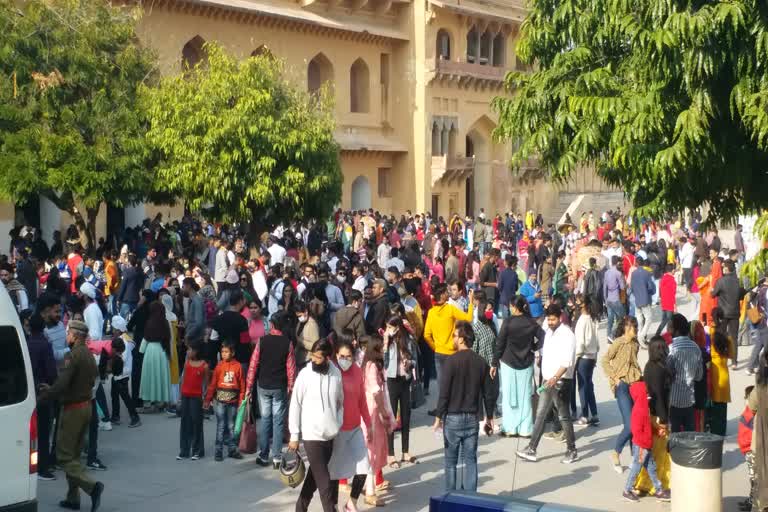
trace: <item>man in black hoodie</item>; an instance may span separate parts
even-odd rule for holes
[[[738,334],[740,310],[740,301],[745,294],[744,290],[740,285],[735,270],[735,265],[733,261],[729,259],[723,263],[723,276],[719,279],[710,293],[712,297],[718,297],[718,305],[723,311],[726,323],[727,334],[735,341],[734,345],[735,349],[732,368],[735,369],[737,365],[738,355]]]
[[[365,318],[365,326],[367,335],[373,335],[377,334],[379,329],[383,329],[389,315],[389,303],[386,292],[387,288],[387,283],[382,279],[376,279],[373,284],[371,291],[371,297],[368,302],[369,308]]]

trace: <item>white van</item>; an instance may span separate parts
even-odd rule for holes
[[[37,512],[37,464],[38,460],[37,441],[36,393],[26,339],[15,308],[4,286],[0,282],[0,512]]]

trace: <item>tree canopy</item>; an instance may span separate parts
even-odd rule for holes
[[[518,51],[523,60],[536,65],[534,73],[510,73],[505,81],[510,96],[496,98],[493,104],[501,119],[495,133],[499,139],[519,142],[512,158],[513,167],[535,155],[554,181],[566,180],[578,165],[592,165],[603,179],[624,191],[640,215],[657,216],[708,205],[710,221],[733,220],[741,213],[768,207],[768,21],[768,3],[760,0],[529,0],[529,15],[522,27]]]
[[[95,220],[102,203],[120,205],[144,199],[153,188],[153,174],[144,140],[143,117],[136,107],[139,85],[153,78],[156,61],[153,53],[137,44],[135,10],[111,7],[107,2],[84,0],[30,0],[19,5],[13,0],[0,0],[0,170],[0,197],[24,204],[35,193],[44,196],[73,217],[88,247],[95,239]]]
[[[192,209],[210,208],[224,220],[249,218],[267,224],[287,220],[326,217],[341,198],[342,175],[340,170],[338,147],[334,140],[332,107],[327,95],[310,95],[285,78],[281,62],[269,56],[257,56],[239,62],[216,45],[208,43],[205,47],[206,59],[184,74],[165,78],[157,88],[145,88],[142,95],[150,121],[148,141],[161,155],[157,176],[169,192],[182,196]]]

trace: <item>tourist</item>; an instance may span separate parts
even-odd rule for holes
[[[620,461],[620,456],[624,447],[631,439],[631,414],[633,403],[629,390],[630,386],[641,378],[642,372],[638,360],[639,344],[637,338],[637,320],[631,316],[626,316],[621,321],[615,333],[614,341],[601,361],[602,368],[608,378],[611,389],[615,397],[621,415],[623,427],[616,440],[615,447],[610,456],[614,470],[620,473],[624,472]]]
[[[121,316],[117,315],[112,317],[111,324],[113,332],[112,344],[113,356],[112,371],[113,375],[110,388],[112,403],[112,411],[111,424],[120,425],[120,399],[125,404],[130,416],[129,428],[134,428],[140,426],[141,422],[133,401],[130,396],[128,385],[132,371],[134,342],[130,334],[126,332],[127,324]],[[115,363],[118,358],[121,367],[119,372]]]
[[[499,313],[504,320],[510,316],[509,306],[518,291],[519,285],[517,273],[516,269],[517,265],[517,258],[511,254],[507,254],[504,259],[505,268],[499,273],[498,278],[497,287],[499,294]]]
[[[734,349],[735,341],[726,333],[726,322],[722,308],[718,306],[711,310],[713,327],[710,333],[711,344],[710,351],[711,356],[710,375],[710,381],[711,405],[707,410],[708,422],[711,433],[726,436],[727,414],[727,405],[731,400],[730,379],[728,365],[728,360],[734,358]]]
[[[562,310],[558,304],[550,304],[546,311],[547,328],[543,345],[541,373],[544,381],[544,388],[540,393],[536,420],[530,442],[524,449],[517,451],[517,456],[531,462],[537,462],[537,448],[543,434],[546,418],[554,408],[557,412],[564,431],[567,451],[561,462],[570,465],[578,460],[572,421],[569,408],[569,401],[574,374],[576,342],[574,334],[569,327],[561,322]]]
[[[689,336],[689,324],[683,315],[676,313],[667,327],[673,339],[668,358],[668,366],[674,377],[671,387],[670,410],[670,423],[672,432],[691,431],[695,430],[694,406],[695,402],[694,386],[695,382],[703,378],[703,367],[701,349]]]
[[[387,388],[392,411],[399,411],[402,455],[400,462],[413,464],[419,461],[409,453],[410,420],[411,414],[411,384],[416,373],[417,357],[417,350],[413,338],[403,325],[403,320],[398,316],[392,316],[388,321],[383,338],[384,366]],[[394,457],[394,432],[390,432],[388,436],[388,461],[391,468],[397,469],[400,465]]]
[[[642,257],[636,256],[636,262],[637,268],[632,272],[630,282],[630,291],[634,299],[635,308],[638,325],[637,338],[642,345],[647,347],[648,336],[652,319],[652,298],[655,292],[655,287],[651,273],[644,267],[645,261]]]
[[[371,419],[367,404],[362,369],[354,363],[353,347],[346,341],[337,341],[336,346],[336,363],[341,371],[344,398],[343,407],[343,421],[340,430],[333,443],[333,453],[328,466],[330,478],[334,481],[353,477],[351,486],[349,486],[350,498],[343,510],[349,512],[356,512],[358,499],[364,488],[367,476],[371,471],[365,435],[361,427],[361,422],[365,424],[367,433],[371,433]],[[366,503],[376,506],[377,500],[375,496],[366,497]]]
[[[660,501],[671,501],[671,496],[669,489],[665,490],[656,472],[656,464],[651,452],[653,441],[652,423],[648,401],[648,391],[645,384],[641,379],[630,386],[630,393],[633,403],[631,418],[632,444],[632,461],[623,496],[626,501],[637,502],[639,498],[633,491],[637,476],[643,468],[647,470],[655,489],[655,498]]]
[[[162,303],[154,301],[149,306],[149,314],[144,328],[142,345],[139,350],[143,355],[143,362],[141,372],[140,396],[143,401],[147,402],[148,406],[144,412],[157,412],[170,402],[170,374],[169,367],[171,335],[169,325],[166,319],[166,312]]]
[[[581,409],[581,414],[575,425],[582,426],[591,425],[595,426],[599,425],[599,420],[593,381],[593,375],[597,360],[599,350],[598,323],[602,312],[598,308],[598,304],[589,295],[582,298],[581,313],[575,325],[574,332],[576,339],[576,372]],[[572,401],[575,402],[575,387]]]
[[[180,450],[176,460],[182,460],[188,458],[192,460],[197,460],[203,457],[205,453],[204,444],[203,414],[203,394],[204,384],[210,379],[210,373],[207,363],[200,356],[198,347],[188,347],[181,385],[180,424]]]
[[[221,346],[221,360],[212,373],[205,397],[204,409],[209,409],[213,403],[216,422],[215,459],[218,463],[223,460],[223,450],[226,446],[229,458],[242,459],[242,455],[238,452],[234,427],[238,408],[245,396],[246,391],[245,380],[241,365],[235,358],[235,345],[228,341],[224,341]]]
[[[739,503],[739,510],[745,512],[752,512],[758,492],[758,483],[756,475],[755,458],[752,448],[752,441],[754,433],[755,413],[750,407],[749,402],[750,396],[756,386],[750,385],[745,388],[745,399],[747,402],[739,419],[737,438],[740,450],[745,457],[749,477],[750,487],[749,494],[745,500]]]
[[[302,439],[309,466],[296,506],[296,512],[306,512],[316,490],[318,490],[324,512],[336,512],[337,482],[331,480],[329,470],[334,440],[343,425],[343,387],[341,371],[330,362],[333,355],[332,347],[328,339],[320,339],[311,347],[310,364],[306,365],[298,374],[291,397],[289,412],[289,426],[290,434],[289,451],[297,452],[299,448],[299,440]]]
[[[455,346],[455,352],[445,360],[433,428],[437,432],[442,426],[445,448],[445,486],[447,491],[459,490],[475,492],[478,484],[477,453],[479,431],[478,420],[481,416],[480,403],[484,401],[485,411],[495,411],[494,399],[490,389],[490,370],[487,364],[478,354],[471,350],[474,343],[474,335],[471,325],[464,321],[459,321],[456,325],[453,335]],[[457,482],[457,468],[460,452],[463,457],[464,473],[460,483]],[[493,416],[485,416],[485,432],[493,432]]]
[[[501,434],[510,437],[519,436],[527,438],[533,434],[533,415],[531,399],[533,395],[534,353],[539,350],[544,340],[545,334],[542,328],[530,317],[528,301],[523,296],[516,296],[510,305],[510,317],[502,322],[494,352],[494,360],[490,371],[493,376],[498,372],[500,376],[502,417]]]
[[[384,368],[384,348],[383,339],[377,335],[368,339],[363,367],[364,385],[368,408],[371,418],[371,429],[365,428],[369,460],[371,467],[371,471],[368,475],[366,483],[366,503],[379,506],[384,503],[375,494],[376,490],[385,490],[389,488],[389,482],[377,482],[376,474],[387,464],[388,456],[388,437],[393,431],[395,427],[395,419],[388,393]],[[395,470],[400,464],[390,466]]]
[[[438,386],[440,390],[440,383],[442,367],[446,359],[456,351],[452,336],[456,321],[472,321],[474,312],[473,303],[474,292],[470,291],[468,296],[469,302],[468,309],[466,313],[448,303],[448,292],[444,283],[440,283],[432,289],[433,305],[428,311],[424,331],[424,338],[427,344],[435,353],[435,364]]]
[[[744,295],[744,291],[740,286],[733,261],[729,260],[723,264],[723,275],[711,290],[711,297],[718,297],[718,306],[723,310],[723,320],[725,324],[725,331],[730,338],[734,341],[734,349],[731,368],[736,370],[738,362],[738,342],[737,344],[740,309],[740,301]]]
[[[538,322],[544,316],[544,309],[541,289],[538,283],[536,272],[531,272],[528,276],[528,280],[522,285],[519,291],[520,295],[524,297],[528,301],[530,314],[533,319]]]
[[[286,313],[280,311],[271,316],[269,332],[256,340],[247,372],[246,395],[250,400],[258,399],[258,405],[261,416],[260,429],[258,438],[259,448],[256,463],[265,467],[269,465],[269,454],[271,445],[273,467],[278,467],[282,458],[283,434],[285,419],[290,394],[293,389],[296,375],[296,359],[293,345],[285,334],[289,327]]]
[[[626,313],[626,291],[627,287],[624,275],[622,273],[618,256],[612,256],[612,265],[606,270],[603,281],[603,288],[602,292],[604,298],[608,316],[607,323],[607,333],[608,343],[612,343],[614,334],[613,330],[615,322],[621,322]]]

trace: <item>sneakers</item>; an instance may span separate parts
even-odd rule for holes
[[[579,417],[574,423],[575,426],[586,426],[590,424],[588,419],[585,417]]]
[[[132,419],[129,425],[127,426],[130,428],[135,428],[141,426],[142,424],[141,420],[137,417],[133,419]]]
[[[44,481],[51,481],[56,480],[56,478],[54,474],[50,471],[39,471],[38,474],[38,479]]]
[[[536,451],[529,446],[522,450],[516,452],[517,457],[521,458],[530,462],[537,462],[537,458]]]
[[[610,453],[610,458],[613,468],[617,473],[622,474],[623,472],[623,467],[620,462],[619,455],[614,449]]]
[[[99,430],[102,431],[111,431],[112,429],[112,422],[100,421],[99,424]]]
[[[114,417],[114,415],[111,419],[111,423],[116,426],[119,426],[121,423],[120,419],[118,417]]]
[[[259,455],[257,455],[256,460],[255,459],[256,464],[262,467],[266,467],[270,464],[268,460],[263,458]]]
[[[588,421],[589,425],[592,426],[599,426],[600,422],[599,417],[597,416],[592,416]]]
[[[671,500],[671,491],[667,489],[668,490],[664,490],[657,492],[656,492],[655,496],[658,502],[670,502]]]
[[[622,495],[622,496],[624,500],[629,502],[636,503],[640,501],[639,497],[634,494],[633,492],[629,491],[624,491]]]
[[[87,462],[86,466],[90,469],[100,471],[106,471],[107,467],[101,463],[101,462],[98,458],[93,461]]]
[[[243,455],[238,451],[233,451],[228,454],[228,457],[237,460],[241,460],[243,459]]]
[[[273,470],[279,470],[282,459],[274,459],[273,457],[272,464]]]
[[[182,455],[180,454],[176,456],[176,460],[179,461],[184,460],[189,458],[188,456]]]
[[[571,451],[567,451],[565,456],[561,461],[562,464],[571,464],[579,460],[578,454],[576,450],[569,450]]]
[[[72,510],[80,510],[80,504],[78,503],[74,503],[64,500],[63,500],[59,502],[59,507],[62,508]]]
[[[193,461],[196,461],[200,459],[200,455],[197,454],[193,454],[190,459]]]

